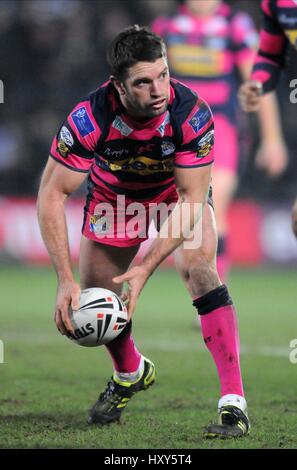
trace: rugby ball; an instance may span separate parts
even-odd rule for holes
[[[127,323],[127,309],[122,300],[113,292],[109,290],[101,288],[90,288],[81,291],[80,302],[80,306],[78,310],[70,312],[70,317],[74,330],[74,335],[70,335],[70,339],[75,343],[82,346],[90,347],[94,347],[106,344],[116,338],[123,330]]]

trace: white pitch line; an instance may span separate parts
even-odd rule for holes
[[[58,335],[60,334],[24,332],[20,333],[2,330],[0,334],[4,345],[5,349],[9,350],[10,343],[13,342],[14,347],[18,342],[20,345],[25,344],[45,345],[49,346],[66,343],[67,339]],[[149,349],[168,352],[172,352],[176,351],[181,352],[197,352],[208,353],[207,348],[199,342],[195,343],[192,341],[165,339],[145,339],[137,338],[136,341],[141,349]],[[241,344],[241,355],[271,357],[285,357],[289,359],[289,355],[292,349],[288,346],[273,346],[257,345]]]
[[[204,345],[198,344],[192,344],[188,342],[184,341],[160,340],[144,340],[140,342],[143,347],[150,349],[157,349],[163,351],[174,351],[189,352],[193,351],[204,352],[208,353],[207,349]],[[254,345],[242,344],[240,348],[242,355],[255,355],[269,357],[288,357],[291,351],[291,347],[279,346],[260,346]]]

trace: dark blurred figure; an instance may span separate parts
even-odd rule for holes
[[[216,159],[212,175],[212,183],[219,239],[217,258],[218,271],[222,282],[226,281],[230,264],[228,241],[228,210],[237,185],[240,149],[238,145],[239,139],[239,124],[241,116],[238,112],[236,97],[239,79],[245,79],[249,76],[258,40],[251,17],[245,13],[234,9],[221,0],[184,0],[174,16],[160,17],[153,23],[153,30],[164,38],[168,48],[168,56],[171,75],[184,83],[209,103],[214,114],[215,130],[215,151]],[[257,163],[260,168],[264,168],[270,176],[279,176],[287,166],[287,152],[283,139],[279,121],[277,104],[274,94],[270,94],[265,99],[259,114],[259,119],[261,134],[261,145],[257,153]]]
[[[95,89],[106,77],[107,67],[105,59],[107,45],[114,33],[126,26],[136,23],[149,25],[156,16],[174,13],[178,2],[171,0],[0,0],[0,78],[4,84],[4,104],[0,104],[0,183],[2,195],[27,195],[34,194],[39,183],[41,169],[45,161],[50,140],[55,128],[55,123],[61,120],[64,114],[69,111],[73,101],[80,99],[91,89]],[[290,171],[284,179],[271,185],[259,174],[255,174],[250,163],[246,165],[244,177],[239,188],[240,197],[249,197],[252,191],[255,196],[269,200],[273,197],[285,200],[295,192],[295,180],[292,175],[297,169],[297,161],[292,158]],[[293,149],[295,138],[295,108],[283,99],[283,122],[288,144]],[[239,8],[243,8],[253,15],[259,26],[260,22],[259,0],[230,2]],[[296,60],[292,62],[286,80],[280,92],[288,89],[288,80],[297,77]]]
[[[135,0],[124,1],[116,0],[2,0],[0,6],[0,62],[1,66],[0,77],[4,84],[5,102],[0,107],[0,162],[2,195],[21,195],[32,194],[38,186],[40,174],[47,154],[50,138],[55,129],[56,122],[60,120],[73,101],[84,96],[88,90],[96,88],[106,75],[107,71],[106,58],[106,47],[117,31],[139,20],[141,14],[145,17],[146,7]]]
[[[241,87],[239,93],[239,100],[244,111],[251,112],[259,110],[263,105],[265,98],[271,91],[275,90],[279,80],[281,70],[286,68],[286,53],[290,46],[297,50],[297,0],[262,0],[261,6],[263,15],[263,19],[261,28],[259,48],[250,80],[247,80]],[[297,238],[297,197],[292,212],[292,224],[294,232]]]

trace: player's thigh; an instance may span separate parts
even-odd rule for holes
[[[202,295],[217,287],[220,283],[216,268],[217,234],[216,225],[213,208],[207,203],[204,208],[202,222],[202,233],[200,246],[196,248],[192,248],[184,243],[175,251],[175,261],[176,267],[192,296]]]
[[[118,247],[99,243],[82,236],[80,250],[79,269],[81,285],[82,288],[95,287],[97,286],[103,288],[109,289],[119,294],[120,294],[123,286],[113,283],[112,278],[125,272],[135,256],[139,248],[139,245],[127,247]]]

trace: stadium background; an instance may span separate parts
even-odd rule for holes
[[[105,57],[107,44],[120,29],[133,23],[150,24],[157,15],[174,12],[177,0],[2,0],[0,7],[0,78],[4,85],[4,103],[0,104],[0,223],[1,296],[0,337],[4,344],[5,364],[0,364],[1,390],[0,398],[2,423],[0,427],[0,447],[169,447],[190,448],[219,445],[201,443],[198,430],[212,415],[217,400],[217,381],[201,340],[191,326],[194,315],[188,298],[174,272],[166,267],[152,278],[141,298],[136,326],[137,339],[147,354],[159,360],[161,386],[151,394],[155,409],[147,395],[146,404],[143,408],[140,398],[127,412],[127,419],[136,429],[123,440],[118,430],[110,441],[111,431],[105,429],[98,445],[97,434],[85,429],[83,411],[103,384],[109,371],[104,351],[100,351],[101,362],[95,366],[95,352],[75,349],[56,333],[52,320],[55,285],[55,279],[40,237],[35,212],[35,198],[52,137],[67,113],[80,98],[106,80],[108,73]],[[243,364],[253,407],[252,416],[258,425],[253,438],[236,444],[220,444],[221,447],[295,447],[287,429],[296,417],[296,399],[293,395],[293,378],[297,368],[289,361],[290,341],[296,337],[296,276],[297,246],[290,227],[290,209],[296,194],[297,161],[296,156],[296,127],[297,105],[289,102],[289,82],[297,76],[296,54],[288,57],[288,73],[283,77],[278,89],[283,127],[290,154],[290,163],[284,175],[276,180],[271,180],[254,166],[255,151],[259,137],[256,117],[242,116],[240,183],[230,213],[230,242],[234,268],[231,275],[230,288],[238,306],[243,347]],[[83,187],[67,208],[72,251],[75,259],[78,255]],[[260,23],[259,0],[243,1],[230,2],[253,16],[257,27]],[[140,422],[148,413],[154,436],[146,429],[142,429]],[[199,397],[198,415],[193,421],[196,393]],[[191,344],[199,360],[199,370],[193,374],[197,357],[192,353]],[[273,405],[282,418],[271,417]],[[181,379],[176,372],[176,364],[182,366]],[[179,434],[176,424],[182,424],[185,430]],[[193,427],[198,437],[189,439]],[[64,438],[59,440],[58,431],[62,429]],[[72,359],[75,354],[76,368],[72,368]],[[268,415],[274,423],[263,422]],[[271,426],[268,436],[265,424]],[[150,308],[152,297],[154,308]]]

